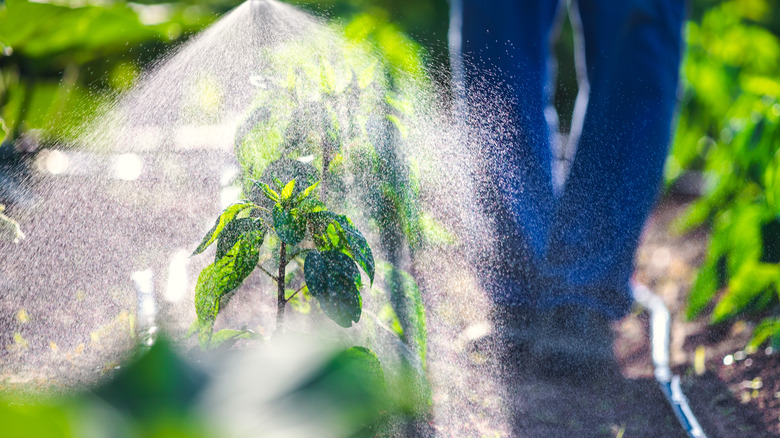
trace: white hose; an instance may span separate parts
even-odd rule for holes
[[[675,415],[689,436],[693,438],[706,438],[705,434],[693,413],[680,386],[680,377],[672,374],[670,366],[670,356],[669,352],[671,319],[670,314],[662,299],[656,295],[645,285],[635,282],[632,286],[632,292],[634,299],[650,313],[651,349],[655,377],[662,391],[670,404]]]

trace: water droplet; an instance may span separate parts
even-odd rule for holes
[[[142,173],[143,167],[143,163],[140,157],[135,154],[128,153],[119,155],[113,158],[112,168],[114,177],[122,180],[131,181],[138,179]]]
[[[69,166],[69,160],[66,154],[58,150],[47,150],[41,151],[36,160],[39,168],[43,171],[54,175],[58,175],[66,172]]]

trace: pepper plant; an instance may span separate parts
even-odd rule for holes
[[[220,310],[233,291],[256,269],[268,276],[276,283],[277,307],[276,330],[283,331],[286,304],[298,293],[305,291],[317,299],[324,314],[342,327],[349,327],[360,320],[362,308],[360,267],[373,284],[375,268],[372,252],[365,238],[348,217],[330,211],[317,197],[319,181],[315,180],[316,170],[311,166],[294,160],[282,159],[269,166],[261,179],[254,182],[248,199],[231,205],[222,212],[193,254],[198,254],[217,241],[215,261],[202,270],[197,282],[195,296],[198,336],[202,349],[212,345],[213,325]],[[298,289],[288,295],[289,283],[296,279],[287,275],[287,267],[292,261],[303,265],[303,281]],[[265,243],[273,255],[270,260],[276,264],[270,268],[260,264],[260,255]],[[227,334],[218,336],[219,340],[240,335],[240,331],[227,331]]]

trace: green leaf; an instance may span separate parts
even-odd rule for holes
[[[718,258],[712,258],[709,256],[700,269],[695,280],[688,297],[688,304],[686,310],[686,317],[689,321],[696,317],[708,305],[718,289],[718,279],[717,266]]]
[[[298,209],[294,208],[288,210],[284,208],[279,204],[276,204],[273,209],[272,215],[274,223],[274,228],[277,234],[282,241],[290,245],[296,245],[302,241],[305,236],[306,224],[304,217],[300,216]]]
[[[308,187],[302,192],[299,194],[295,201],[296,205],[307,199],[311,194],[319,185],[320,181],[316,181],[316,182]]]
[[[413,277],[408,273],[386,262],[382,262],[378,268],[381,280],[386,286],[390,294],[390,302],[393,312],[398,320],[401,330],[401,339],[413,348],[417,353],[423,367],[426,367],[427,343],[427,332],[426,313],[419,288]]]
[[[236,203],[229,206],[222,212],[214,225],[206,234],[200,244],[192,254],[192,256],[196,255],[202,252],[218,238],[221,232],[225,227],[229,223],[242,211],[253,206],[253,203],[246,201],[244,202]]]
[[[385,375],[380,361],[377,355],[373,351],[368,348],[359,346],[354,346],[341,353],[336,359],[346,363],[350,363],[357,368],[358,373],[369,381],[371,387],[384,391],[385,389]]]
[[[373,285],[375,273],[375,263],[372,252],[365,238],[348,217],[327,211],[319,211],[311,214],[310,219],[314,225],[315,234],[319,236],[315,240],[325,241],[330,244],[330,249],[347,250],[347,255],[353,258],[368,276]]]
[[[1,116],[0,118],[0,144],[2,144],[5,140],[6,136],[10,133],[10,129],[6,126],[5,122]]]
[[[350,219],[343,215],[337,215],[336,220],[343,230],[345,234],[349,248],[356,262],[368,276],[372,284],[375,276],[375,263],[372,252],[365,238],[355,226]]]
[[[241,339],[256,339],[260,336],[251,330],[240,330],[224,329],[213,333],[210,343],[210,348],[215,349],[221,347],[227,348],[231,346]]]
[[[307,216],[307,220],[311,218],[311,213],[323,211],[327,211],[327,208],[324,203],[313,197],[309,197],[302,200],[298,206],[300,214]]]
[[[329,63],[325,57],[321,57],[320,62],[321,62],[320,75],[320,91],[326,94],[333,94],[336,89],[336,74],[333,66]]]
[[[729,282],[728,289],[713,310],[712,323],[719,323],[748,309],[749,305],[760,298],[763,293],[768,291],[771,287],[780,283],[780,266],[750,261],[743,264],[738,271],[732,277]]]
[[[197,318],[191,323],[182,340],[185,340],[189,338],[197,332],[199,325]]]
[[[780,318],[766,318],[760,322],[758,326],[754,329],[752,339],[748,342],[748,347],[758,348],[767,340],[771,340],[772,348],[780,348]]]
[[[204,348],[210,343],[211,332],[219,310],[219,291],[216,286],[218,282],[217,279],[219,268],[216,263],[208,266],[201,271],[196,285],[195,298],[195,304],[198,328],[198,337],[201,347]]]
[[[674,220],[671,227],[673,232],[678,235],[684,234],[704,224],[711,216],[713,209],[708,199],[705,198],[697,201],[687,208],[684,214]]]
[[[288,182],[283,188],[281,192],[281,200],[282,202],[286,201],[290,198],[292,194],[296,184],[295,179],[293,179]]]
[[[196,312],[200,326],[199,339],[202,345],[208,345],[212,328],[220,307],[220,299],[228,293],[237,288],[252,271],[258,263],[260,249],[265,234],[260,230],[254,230],[242,234],[232,248],[221,258],[202,270],[197,281],[195,295],[195,302]]]
[[[261,189],[266,198],[274,202],[280,202],[280,195],[267,184],[257,181],[253,184]]]
[[[422,214],[420,217],[420,231],[426,242],[432,245],[445,246],[450,246],[455,244],[458,240],[454,233],[447,228],[444,224],[437,220],[430,214]]]
[[[397,408],[388,394],[384,371],[378,358],[373,352],[363,347],[352,347],[335,355],[320,366],[316,366],[311,372],[302,375],[302,379],[278,400],[285,406],[294,406],[305,412],[320,412],[323,406],[327,406],[328,418],[341,419],[347,422],[351,429],[343,429],[339,436],[352,437],[367,437],[384,436],[381,428],[390,412],[396,412]]]
[[[217,244],[216,256],[215,260],[218,260],[225,256],[240,238],[245,234],[254,231],[260,231],[264,234],[263,223],[257,218],[242,218],[234,220],[227,225],[220,234],[218,243]],[[260,246],[262,243],[262,239],[261,237]]]
[[[267,201],[261,184],[272,185],[278,180],[288,182],[294,180],[296,181],[296,185],[291,194],[292,197],[297,197],[303,189],[310,186],[316,182],[318,178],[318,171],[310,164],[286,158],[281,158],[270,163],[264,170],[259,180],[251,191],[249,198],[253,201],[270,209],[273,205]],[[280,202],[280,198],[277,194],[277,199],[272,202],[274,203]]]
[[[327,251],[321,252],[314,250],[307,255],[304,265],[304,273],[306,284],[311,295],[317,298],[324,313],[331,319],[342,327],[350,327],[353,322],[359,322],[362,310],[362,301],[359,291],[361,283],[360,274],[353,260],[342,252],[336,251]]]
[[[364,89],[374,81],[376,74],[378,63],[377,61],[373,61],[364,69],[359,73],[358,78],[358,85],[360,89]]]
[[[743,264],[760,259],[762,251],[761,226],[765,215],[760,206],[753,204],[747,205],[737,205],[730,211],[733,219],[727,231],[728,234],[724,236],[714,236],[714,239],[722,238],[728,240],[722,244],[728,248],[728,261],[729,275],[734,276]]]

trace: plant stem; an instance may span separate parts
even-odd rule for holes
[[[276,282],[278,282],[278,278],[265,269],[259,262],[257,265],[257,266],[260,270],[270,277],[270,278]]]
[[[284,317],[286,301],[285,296],[285,274],[287,261],[286,258],[286,245],[284,242],[280,242],[280,255],[278,275],[276,279],[277,283],[277,322],[276,331],[278,332],[283,331]]]
[[[307,253],[313,250],[311,249],[301,249],[293,254],[293,255],[289,257],[288,262],[291,261],[300,255],[304,253]]]
[[[298,289],[292,294],[288,297],[287,297],[285,301],[288,302],[299,292],[305,287],[305,286],[306,285],[302,286]]]

